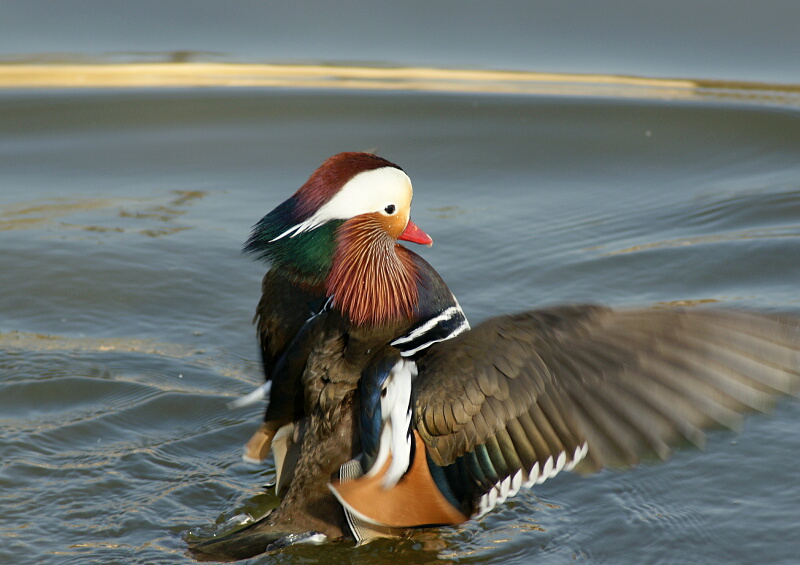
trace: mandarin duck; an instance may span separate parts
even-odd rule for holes
[[[264,436],[255,458],[264,458],[271,439],[282,500],[280,506],[265,518],[232,535],[191,546],[196,557],[241,558],[263,551],[282,536],[290,542],[303,532],[319,532],[328,537],[350,536],[359,541],[400,534],[416,527],[454,525],[485,514],[515,494],[566,471],[593,472],[605,467],[633,467],[645,457],[667,458],[678,444],[703,445],[704,429],[715,426],[737,427],[741,413],[767,410],[776,395],[794,393],[800,386],[800,320],[795,316],[703,308],[615,309],[593,305],[556,306],[488,319],[471,329],[456,299],[433,267],[396,240],[430,244],[431,239],[409,219],[412,190],[409,178],[397,165],[367,153],[342,153],[327,160],[295,194],[257,223],[245,250],[271,263],[256,316],[267,379],[272,382]],[[276,448],[280,438],[288,447]]]

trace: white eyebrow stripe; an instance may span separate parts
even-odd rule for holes
[[[332,220],[344,220],[363,214],[381,210],[389,203],[395,204],[398,209],[410,207],[412,187],[409,177],[401,169],[388,166],[360,172],[347,181],[332,198],[318,209],[311,217],[291,227],[270,241],[271,243],[286,237],[293,237],[316,228]]]

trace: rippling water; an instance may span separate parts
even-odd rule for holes
[[[274,476],[271,465],[260,468],[240,462],[241,448],[260,418],[261,407],[229,412],[224,404],[260,382],[258,351],[250,323],[264,269],[238,252],[252,224],[296,189],[325,157],[343,150],[374,150],[405,167],[415,184],[413,219],[435,239],[434,247],[420,251],[450,284],[473,323],[491,315],[565,301],[587,300],[616,305],[708,302],[800,312],[800,117],[796,106],[764,105],[737,98],[673,101],[594,97],[233,89],[7,92],[0,94],[0,344],[0,539],[0,563],[188,563],[180,532],[225,521],[240,512],[263,513],[277,501],[261,487]],[[668,463],[586,477],[563,475],[521,495],[482,520],[458,528],[426,531],[407,541],[289,548],[283,555],[254,558],[253,563],[328,561],[363,563],[427,562],[506,563],[793,563],[800,554],[797,532],[800,503],[800,402],[782,401],[772,417],[751,416],[741,435],[713,431],[706,452],[681,451]]]

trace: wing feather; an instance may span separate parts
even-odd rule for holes
[[[744,412],[770,409],[777,395],[795,393],[800,387],[800,318],[733,311],[665,309],[619,311],[593,306],[566,306],[494,318],[449,341],[432,345],[417,361],[419,372],[413,386],[415,424],[434,464],[449,468],[447,477],[468,477],[472,490],[476,511],[486,511],[496,501],[516,492],[520,485],[543,480],[564,468],[592,471],[608,466],[634,466],[644,457],[668,458],[674,448],[686,442],[703,446],[703,429],[720,425],[736,429]]]

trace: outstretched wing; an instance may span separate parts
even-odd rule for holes
[[[568,306],[493,318],[450,341],[434,345],[417,362],[418,375],[413,384],[414,425],[426,449],[438,487],[457,506],[473,514],[485,512],[521,488],[547,479],[566,467],[593,472],[605,466],[631,466],[648,456],[668,457],[675,446],[685,442],[703,445],[703,428],[718,425],[737,428],[743,412],[768,409],[777,394],[795,392],[800,385],[800,323],[799,319],[731,311],[662,309],[618,311],[592,306]]]

